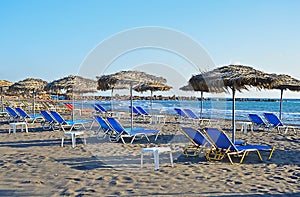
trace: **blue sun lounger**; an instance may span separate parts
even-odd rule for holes
[[[286,134],[289,128],[293,130],[296,133],[295,127],[286,125],[284,125],[282,121],[273,113],[264,113],[264,116],[269,123],[269,124],[272,129],[276,129],[280,132],[281,129],[285,130],[284,134],[285,132]]]
[[[124,138],[125,137],[130,137],[132,138],[131,143],[133,143],[134,139],[138,136],[144,137],[149,141],[150,141],[147,135],[156,135],[154,141],[156,141],[158,137],[160,131],[158,130],[154,130],[142,128],[124,128],[115,118],[107,117],[107,120],[111,127],[117,135],[115,141],[117,142],[120,138],[124,144],[126,144]]]
[[[85,130],[85,124],[90,123],[93,121],[91,120],[73,120],[75,121],[69,120],[65,120],[58,112],[54,111],[50,111],[50,112],[53,117],[58,123],[60,127],[63,131],[65,131],[65,127],[70,127],[70,130],[68,131],[72,131],[73,128],[78,127],[83,127]]]
[[[97,131],[96,132],[97,137],[101,139],[103,139],[107,136],[111,136],[113,132],[113,130],[110,125],[106,122],[106,120],[101,117],[96,115],[97,116],[94,116],[95,121],[99,124],[99,127]],[[100,135],[100,131],[102,130],[103,131],[103,135]],[[113,140],[115,139],[110,137],[110,141],[115,141]]]
[[[143,110],[145,109],[140,106],[136,106],[136,109],[142,114],[146,116],[152,116],[145,110]]]
[[[11,118],[12,120],[12,121],[16,122],[17,121],[21,118],[19,114],[12,108],[10,107],[6,107],[6,111],[8,112],[9,116],[8,122],[10,122]]]
[[[44,119],[45,120],[41,122],[41,124],[44,130],[45,129],[49,130],[52,129],[54,131],[59,124],[58,123],[52,116],[53,115],[49,114],[50,113],[44,110],[41,110],[40,112]]]
[[[43,116],[39,114],[31,115],[27,114],[27,112],[26,112],[21,108],[16,108],[16,110],[22,118],[24,120],[27,122],[31,122],[34,123],[35,121],[42,122],[44,120]]]
[[[255,114],[248,114],[248,116],[253,125],[253,126],[264,129],[266,128],[270,128],[268,126],[259,115]]]
[[[141,112],[138,108],[139,107],[133,106],[132,105],[132,110],[135,115],[139,117],[143,117],[144,121],[147,117],[150,118],[151,118],[151,114],[150,116],[146,111],[143,111],[143,108]],[[129,106],[130,112],[131,110],[131,106]]]
[[[269,160],[272,156],[275,147],[263,145],[250,145],[248,144],[244,146],[239,146],[234,144],[228,137],[224,132],[216,128],[204,128],[205,133],[214,144],[217,149],[215,150],[211,149],[210,154],[208,155],[213,155],[213,157],[208,156],[209,159],[217,160],[221,160],[225,157],[227,156],[231,164],[233,164],[233,162],[231,156],[241,157],[240,162],[241,163],[242,163],[245,157],[246,156],[247,156],[249,152],[256,152],[260,160],[262,161],[262,157],[261,156],[260,151],[269,151],[270,153],[268,158]]]
[[[211,147],[212,149],[214,145],[212,144],[208,138],[199,131],[190,127],[182,127],[182,131],[185,136],[189,139],[192,144],[193,145],[188,144],[184,147],[183,152],[184,155],[189,156],[198,156],[200,152],[202,152],[206,150],[206,153]]]
[[[191,109],[183,109],[183,110],[186,114],[187,116],[193,120],[198,121],[200,122],[200,126],[201,125],[205,122],[209,124],[210,124],[210,120],[208,119],[200,119],[200,117],[195,114]]]

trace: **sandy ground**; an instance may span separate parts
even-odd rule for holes
[[[235,164],[231,165],[226,157],[223,161],[206,161],[202,153],[196,157],[185,157],[182,153],[182,148],[190,141],[181,133],[180,129],[184,124],[197,129],[197,125],[189,122],[176,122],[173,116],[169,116],[165,125],[160,124],[152,125],[140,121],[134,125],[160,129],[161,133],[157,141],[153,142],[154,136],[150,137],[151,143],[147,142],[145,138],[137,140],[132,144],[113,143],[96,137],[93,131],[86,129],[87,145],[77,138],[77,147],[72,149],[70,138],[66,139],[64,148],[60,146],[61,140],[61,131],[43,131],[38,123],[29,125],[30,129],[29,133],[19,131],[15,134],[8,134],[8,125],[3,118],[0,127],[0,167],[1,171],[0,178],[0,196],[130,196],[238,196],[242,195],[251,196],[300,196],[300,133],[279,134],[278,132],[258,131],[244,133],[237,129],[236,137],[253,144],[265,144],[275,146],[275,151],[271,160],[267,160],[268,153],[262,153],[264,161],[260,161],[255,153],[250,153],[243,164],[239,164],[237,159]],[[154,171],[153,155],[149,154],[144,155],[144,168],[140,167],[141,148],[154,146],[171,146],[174,159],[174,168],[171,167],[168,154],[160,154],[160,170]],[[226,129],[230,128],[230,121],[213,123],[213,125]],[[123,118],[122,123],[129,126],[129,118]]]

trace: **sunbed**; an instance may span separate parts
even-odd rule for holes
[[[270,128],[268,126],[259,115],[255,114],[248,114],[248,116],[254,127],[259,128],[266,129]]]
[[[211,149],[210,152],[212,156],[207,157],[210,159],[217,160],[221,160],[225,157],[227,156],[231,164],[233,164],[233,162],[231,156],[241,157],[240,162],[241,163],[242,163],[245,157],[246,156],[247,156],[249,152],[256,152],[260,160],[262,161],[262,157],[261,156],[260,151],[269,151],[270,153],[268,158],[269,160],[272,156],[275,147],[263,145],[250,145],[248,144],[243,146],[235,145],[224,132],[216,128],[204,128],[204,130],[210,141],[214,143],[214,144],[217,149],[215,150]]]
[[[271,128],[276,129],[280,132],[281,129],[286,131],[283,133],[287,133],[287,132],[289,128],[293,130],[296,133],[295,127],[287,125],[284,125],[282,121],[273,113],[264,113],[264,116],[268,122]]]
[[[92,122],[92,120],[65,120],[58,112],[54,111],[50,111],[51,114],[55,120],[59,123],[60,127],[63,131],[65,131],[65,127],[70,127],[70,130],[68,131],[72,131],[73,128],[78,127],[83,127],[85,130],[85,126],[84,125]]]
[[[17,107],[16,110],[22,118],[23,120],[27,122],[31,122],[33,123],[37,121],[38,122],[42,122],[44,120],[43,116],[39,114],[32,115],[26,114],[28,113],[21,108]]]
[[[100,116],[96,115],[94,117],[95,121],[99,124],[99,128],[96,132],[97,137],[101,139],[103,139],[107,136],[111,136],[113,132],[113,130],[110,125],[106,122],[107,121]],[[114,139],[110,137],[110,141],[114,141]],[[101,136],[100,133],[101,129],[103,132],[103,133]]]
[[[9,115],[8,121],[9,123],[11,119],[15,122],[19,120],[20,119],[20,115],[12,108],[10,107],[6,107],[6,111],[7,111]]]
[[[48,113],[50,112],[43,110],[40,111],[40,112],[44,119],[45,120],[41,122],[43,129],[50,129],[54,130],[57,128],[55,127],[59,125],[57,121],[53,118],[51,114]]]
[[[155,135],[155,140],[153,141],[156,141],[160,131],[158,130],[154,130],[142,128],[124,128],[116,119],[111,117],[107,117],[107,120],[111,127],[117,135],[115,140],[118,141],[120,138],[124,144],[126,144],[124,138],[125,137],[130,137],[132,138],[131,143],[133,143],[134,139],[139,136],[144,137],[149,141],[150,141],[147,135]]]
[[[209,119],[205,119],[201,118],[200,120],[200,117],[195,114],[191,109],[183,109],[183,110],[188,117],[196,121],[199,121],[200,125],[204,124],[204,122],[208,122],[206,123],[210,124],[210,120]]]
[[[192,144],[188,144],[184,147],[183,152],[184,155],[189,156],[196,156],[200,154],[198,153],[205,151],[206,154],[208,150],[214,146],[210,141],[204,134],[199,131],[190,127],[182,127],[182,131],[185,136],[189,139]]]

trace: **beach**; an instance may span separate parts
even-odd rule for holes
[[[190,141],[180,132],[182,126],[198,127],[190,122],[176,122],[173,115],[168,115],[165,125],[160,124],[152,125],[141,120],[136,121],[135,126],[141,126],[160,129],[161,133],[155,143],[152,135],[150,139],[151,143],[147,142],[145,138],[133,141],[133,144],[113,143],[105,139],[97,139],[92,130],[86,129],[87,144],[85,145],[78,138],[76,148],[72,148],[70,139],[66,137],[64,147],[61,147],[61,131],[43,131],[39,123],[29,124],[29,133],[19,131],[15,134],[8,134],[8,125],[3,119],[0,129],[1,157],[0,196],[132,196],[239,196],[243,195],[250,196],[300,196],[299,182],[300,178],[300,146],[299,131],[295,135],[292,131],[285,134],[274,131],[250,131],[245,134],[237,127],[236,138],[244,140],[251,144],[261,144],[274,146],[275,150],[271,159],[267,161],[268,153],[262,152],[263,161],[260,161],[255,153],[250,153],[240,165],[236,159],[233,165],[226,158],[221,161],[207,161],[202,153],[195,157],[187,157],[182,154],[183,147]],[[175,166],[172,169],[167,152],[159,154],[160,168],[156,172],[154,169],[153,154],[144,154],[144,168],[140,167],[142,147],[171,146]],[[227,120],[210,125],[225,128],[229,136],[230,121]],[[121,119],[121,123],[128,126],[130,122],[128,116]]]

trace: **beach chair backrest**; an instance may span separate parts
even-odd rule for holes
[[[204,129],[206,133],[212,141],[216,146],[216,147],[224,149],[229,149],[230,147],[230,150],[237,150],[235,145],[234,144],[228,137],[225,133],[216,128],[204,128]]]
[[[93,104],[92,106],[96,112],[98,112],[103,113],[103,112],[97,105]]]
[[[102,112],[106,113],[107,111],[103,106],[99,104],[95,104]]]
[[[132,107],[133,114],[134,113],[137,115],[144,115],[134,106],[129,106],[130,111]]]
[[[184,110],[188,116],[189,116],[194,119],[198,119],[198,117],[192,110],[188,109],[184,109]]]
[[[41,110],[40,112],[41,114],[44,118],[46,120],[52,123],[52,122],[56,122],[54,118],[46,111],[45,110]]]
[[[22,108],[18,108],[17,106],[16,110],[20,115],[21,116],[24,118],[30,118],[30,117]]]
[[[268,122],[274,126],[283,126],[283,124],[279,118],[274,114],[272,113],[264,113],[265,118],[269,121]]]
[[[113,130],[120,134],[123,133],[124,133],[128,134],[119,122],[114,118],[110,117],[106,117],[108,122]]]
[[[174,109],[178,115],[182,116],[183,117],[188,118],[187,114],[182,110],[179,108],[174,108]]]
[[[55,111],[50,111],[51,114],[54,118],[59,124],[67,124],[63,117],[57,112]]]
[[[251,121],[252,122],[258,125],[265,125],[265,123],[259,115],[255,114],[248,114],[248,116]]]
[[[99,124],[103,131],[111,131],[112,129],[106,121],[100,116],[94,116],[95,119]]]
[[[147,115],[149,115],[148,112],[147,112],[140,106],[136,106],[137,110],[139,110],[142,114]]]
[[[211,146],[212,144],[201,132],[194,129],[190,127],[182,127],[182,129],[185,135],[195,144],[201,146],[199,145],[203,146],[207,146],[207,145]]]
[[[19,117],[19,116],[14,109],[10,107],[6,107],[7,112],[13,117],[15,118]]]

